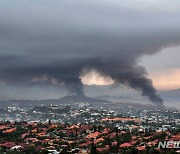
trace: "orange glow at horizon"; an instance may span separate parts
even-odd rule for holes
[[[83,84],[92,85],[109,85],[114,83],[114,82],[110,77],[104,76],[103,76],[95,70],[91,70],[90,72],[86,73],[80,77],[82,81]]]
[[[161,90],[165,90],[176,89],[180,88],[180,69],[170,69],[168,70],[154,73],[148,76],[153,80],[153,84],[157,89]]]
[[[153,73],[149,75],[149,78],[152,79],[154,87],[157,89],[161,90],[165,90],[176,89],[180,88],[180,69],[169,69],[169,70],[158,72]],[[101,74],[94,70],[91,71],[81,76],[81,81],[82,79],[83,84],[92,85],[109,85],[114,83],[114,82],[111,78],[106,76],[102,76]]]

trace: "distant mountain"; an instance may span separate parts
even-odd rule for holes
[[[176,89],[174,90],[160,91],[159,93],[162,98],[167,102],[179,102],[180,104],[180,89]]]
[[[15,105],[17,104],[21,106],[22,107],[27,107],[38,106],[44,104],[44,105],[57,104],[65,104],[84,103],[91,103],[93,104],[104,103],[119,102],[119,104],[124,103],[128,104],[129,103],[135,104],[137,103],[142,105],[142,104],[146,105],[150,104],[149,100],[140,96],[132,95],[125,95],[119,96],[108,94],[110,95],[100,95],[95,97],[79,96],[66,96],[59,99],[55,99],[39,100],[16,100],[0,101],[0,108],[7,107],[13,104]],[[164,99],[164,102],[165,106],[171,106],[180,108],[180,89],[175,89],[177,90],[160,91],[158,92],[160,96]]]
[[[97,103],[105,103],[103,102],[109,103],[107,102],[111,103],[109,101],[102,99],[93,98],[85,96],[66,96],[64,97],[60,99],[59,98],[59,102],[64,103],[74,103],[81,102],[92,103],[96,102]]]
[[[12,100],[4,101],[0,101],[0,107],[7,107],[13,104],[16,105],[16,104],[21,106],[22,107],[27,107],[38,106],[43,104],[45,105],[49,105],[53,104],[56,105],[61,104],[65,104],[82,103],[111,103],[110,101],[104,100],[93,98],[88,97],[84,96],[66,96],[64,97],[63,97],[59,99],[55,99],[41,100]]]
[[[162,96],[169,97],[179,98],[180,100],[180,89],[177,89],[173,90],[161,91],[160,93]]]
[[[107,95],[104,95],[100,96],[96,96],[95,98],[99,99],[103,99],[111,101],[118,101],[127,100],[131,100],[135,99],[135,98],[128,96],[113,96]]]
[[[180,89],[175,89],[173,90],[159,91],[159,95],[163,98],[165,106],[180,108]]]

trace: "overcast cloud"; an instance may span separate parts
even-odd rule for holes
[[[83,86],[80,77],[82,73],[87,72],[93,69],[97,70],[102,76],[108,76],[112,78],[116,84],[123,84],[136,90],[141,91],[143,96],[147,96],[152,102],[162,103],[162,99],[157,94],[155,89],[152,85],[151,80],[147,78],[147,72],[145,68],[139,65],[139,61],[143,56],[152,55],[168,47],[172,47],[180,45],[180,22],[179,18],[180,12],[180,2],[177,0],[156,0],[151,1],[139,0],[130,1],[110,0],[41,0],[0,0],[0,80],[3,85],[22,85],[26,87],[40,84],[48,84],[50,86],[64,85],[70,94],[83,94]]]

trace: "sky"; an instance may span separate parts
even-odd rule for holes
[[[180,65],[178,57],[180,56],[180,22],[179,18],[180,12],[180,0],[125,0],[60,0],[0,0],[0,94],[1,100],[7,99],[34,98],[32,99],[54,98],[60,97],[66,93],[72,95],[84,95],[84,84],[106,85],[111,84],[121,87],[121,85],[139,92],[151,101],[155,103],[162,103],[162,99],[158,94],[157,90],[167,90],[180,88]]]
[[[144,66],[145,66],[148,72],[149,72],[149,76],[153,81],[154,86],[158,89],[160,90],[164,90],[179,89],[180,87],[180,64],[179,60],[180,54],[180,46],[175,46],[177,47],[168,47],[164,49],[160,52],[150,57],[147,57],[149,56],[143,58],[140,63]]]

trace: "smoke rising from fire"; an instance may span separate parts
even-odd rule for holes
[[[147,78],[147,73],[145,69],[138,64],[138,60],[145,55],[151,55],[156,53],[169,46],[175,46],[180,44],[180,31],[179,10],[174,9],[173,11],[158,7],[152,11],[154,5],[147,6],[145,2],[141,3],[146,9],[137,8],[135,2],[125,2],[113,1],[115,2],[101,0],[93,1],[74,0],[48,1],[20,1],[14,0],[13,2],[1,0],[2,5],[0,5],[0,15],[1,19],[0,30],[0,80],[6,84],[21,84],[25,85],[42,84],[50,83],[51,84],[64,84],[70,95],[84,95],[82,82],[80,78],[84,69],[88,71],[94,69],[103,76],[111,77],[115,84],[122,84],[136,90],[141,91],[142,95],[148,97],[154,104],[162,104],[162,100],[153,86],[151,80]],[[129,7],[125,6],[130,3]],[[175,9],[179,4],[176,4]]]

